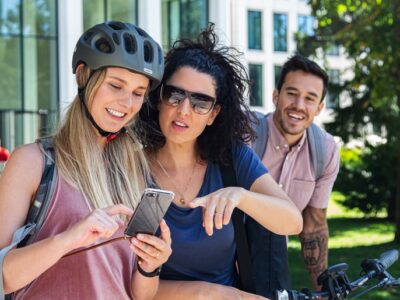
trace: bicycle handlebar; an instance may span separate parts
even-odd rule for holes
[[[343,263],[332,266],[327,269],[319,276],[318,281],[322,286],[322,291],[318,292],[313,292],[303,289],[301,292],[296,290],[281,290],[275,292],[275,300],[318,300],[327,299],[332,300],[343,299],[349,295],[354,290],[363,286],[371,279],[377,278],[381,281],[374,287],[383,286],[400,285],[400,279],[395,279],[386,271],[392,264],[398,260],[399,256],[399,250],[390,250],[381,254],[379,259],[366,259],[360,264],[365,274],[350,283],[345,272],[349,268],[347,264]]]
[[[395,250],[390,250],[381,254],[379,260],[385,270],[389,268],[393,263],[397,261],[399,257],[399,251]]]

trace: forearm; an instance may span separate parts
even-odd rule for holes
[[[38,277],[52,266],[65,254],[72,249],[68,248],[68,242],[60,235],[58,235],[53,237],[37,242],[22,248],[13,249],[5,256],[3,264],[3,277],[5,293],[10,293],[22,288]]]
[[[249,300],[264,299],[268,300],[267,298],[244,292],[233,287],[201,281],[178,281],[160,280],[160,284],[155,300],[185,300],[189,299],[194,300],[240,300],[244,299]]]
[[[132,286],[131,284],[133,299],[138,300],[142,300],[153,299],[156,293],[159,286],[159,281],[160,281],[158,276],[152,277],[146,277],[142,275],[137,271],[136,270],[133,276],[132,282]]]
[[[320,286],[318,285],[317,280],[318,276],[327,268],[328,264],[328,237],[329,239],[328,225],[322,226],[317,231],[311,232],[302,232],[300,235],[300,239],[301,243],[302,253],[306,268],[308,269],[311,278],[312,284],[314,289],[319,290]]]
[[[273,232],[277,234],[284,235],[298,234],[302,229],[302,218],[300,213],[294,204],[289,199],[285,199],[245,190],[244,195],[244,199],[238,207],[240,209],[250,216],[259,223]]]

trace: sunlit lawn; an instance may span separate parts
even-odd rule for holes
[[[381,253],[391,249],[400,249],[400,244],[395,244],[392,242],[394,237],[394,225],[383,219],[381,214],[374,218],[363,218],[361,213],[346,211],[332,200],[328,211],[328,221],[330,230],[329,251],[329,265],[345,262],[350,266],[347,273],[350,280],[354,280],[359,274],[361,270],[360,265],[363,259],[368,258],[378,258]],[[291,238],[289,245],[289,258],[292,276],[292,285],[294,289],[298,289],[306,287],[310,288],[309,280],[306,274],[300,252],[300,244],[297,238]],[[392,291],[378,289],[359,298],[372,300],[387,299],[400,299],[400,287]],[[389,270],[392,275],[396,277],[400,277],[400,261],[397,261]],[[336,194],[332,198],[341,196]]]

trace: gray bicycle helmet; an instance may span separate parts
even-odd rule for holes
[[[89,29],[79,38],[74,51],[72,62],[73,73],[75,74],[78,65],[83,63],[93,70],[97,70],[106,67],[121,67],[144,75],[151,80],[150,89],[156,88],[161,81],[164,69],[164,62],[163,53],[159,44],[152,39],[143,29],[129,23],[110,21],[104,23],[98,24]]]

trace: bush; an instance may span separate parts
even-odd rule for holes
[[[376,146],[367,144],[363,149],[357,148],[349,148],[343,147],[341,151],[341,168],[335,184],[335,190],[339,191],[345,195],[345,197],[341,204],[348,208],[359,210],[367,215],[375,215],[384,208],[388,213],[389,217],[394,217],[390,214],[394,211],[392,204],[394,203],[395,189],[395,168],[392,167],[395,165],[395,154],[394,149],[387,144],[383,144]]]

